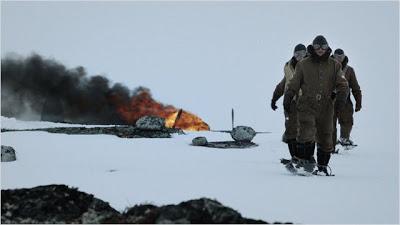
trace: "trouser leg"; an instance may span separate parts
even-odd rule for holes
[[[339,115],[340,133],[340,137],[343,138],[349,139],[353,124],[353,106],[351,102],[350,102],[346,104],[343,110]]]
[[[289,152],[292,158],[297,156],[297,143],[296,139],[295,139],[288,140],[288,144],[287,142],[288,146]]]
[[[335,146],[337,141],[337,126],[338,118],[338,114],[334,111],[333,121],[333,125],[332,140],[333,145]]]
[[[297,116],[296,107],[296,102],[294,101],[292,101],[291,108],[291,112],[289,113],[285,112],[285,131],[284,136],[287,141],[289,140],[296,139],[298,126]]]
[[[313,160],[314,151],[315,147],[315,142],[316,124],[315,117],[314,113],[309,112],[305,111],[298,111],[298,122],[299,128],[298,126],[297,140],[298,144],[297,145],[297,149],[299,158],[307,160]]]

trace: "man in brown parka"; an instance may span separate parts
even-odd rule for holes
[[[333,143],[337,143],[337,123],[339,119],[340,127],[340,139],[338,142],[344,145],[351,145],[355,144],[350,140],[350,134],[352,129],[353,123],[353,115],[354,111],[353,104],[350,98],[350,94],[349,94],[344,108],[341,113],[335,113],[334,116],[333,125],[334,129],[332,137]],[[339,48],[334,51],[333,58],[337,60],[342,66],[342,70],[345,77],[349,84],[349,88],[350,88],[356,103],[355,106],[355,113],[361,110],[362,93],[353,68],[348,65],[348,58],[342,49]]]
[[[332,94],[336,89],[336,100],[337,106],[336,110],[340,111],[343,109],[348,93],[348,83],[342,74],[341,65],[335,60],[330,57],[331,51],[327,41],[322,35],[318,35],[307,48],[310,54],[310,56],[299,62],[296,67],[294,76],[290,82],[284,96],[284,109],[289,112],[292,99],[301,88],[303,94],[297,98],[297,114],[299,125],[299,129],[297,135],[297,143],[296,155],[306,171],[312,172],[316,163],[312,161],[314,153],[315,141],[317,142],[317,159],[318,169],[314,173],[322,172],[329,176],[327,168],[333,148],[332,137],[333,125],[332,121],[334,112],[334,108]]]
[[[278,108],[275,104],[284,93],[290,80],[291,80],[294,74],[297,63],[301,60],[306,56],[306,48],[303,44],[299,44],[295,46],[292,58],[287,62],[285,63],[284,68],[284,77],[275,88],[271,102],[271,107],[274,111]],[[282,141],[288,144],[289,153],[294,160],[296,145],[297,145],[296,138],[298,125],[297,121],[296,104],[296,96],[291,103],[290,109],[291,107],[290,113],[284,111],[285,121],[285,131],[282,137]]]

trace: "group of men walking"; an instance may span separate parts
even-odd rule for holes
[[[271,102],[271,109],[276,110],[277,108],[276,103],[281,96],[285,96],[283,102],[285,118],[285,130],[282,140],[288,144],[289,151],[292,158],[290,163],[296,163],[304,167],[305,170],[314,174],[323,173],[326,175],[330,175],[327,170],[331,155],[334,150],[337,143],[345,145],[353,145],[350,136],[353,123],[353,104],[350,98],[350,88],[356,102],[355,107],[356,112],[361,111],[361,101],[362,97],[360,88],[353,68],[348,65],[348,58],[342,49],[336,49],[331,56],[332,51],[326,39],[322,35],[318,35],[307,48],[302,44],[295,45],[293,57],[284,65],[284,77],[275,88]],[[340,139],[337,141],[337,131],[336,126],[338,120],[340,127]],[[315,145],[317,146],[317,161],[314,157]],[[315,165],[318,168],[314,171]]]

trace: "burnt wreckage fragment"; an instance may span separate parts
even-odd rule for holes
[[[218,132],[229,133],[234,141],[228,141],[208,142],[205,137],[197,137],[192,140],[192,145],[196,146],[200,146],[216,148],[246,148],[258,146],[257,144],[252,141],[256,134],[263,133],[271,133],[269,132],[257,132],[252,128],[248,126],[234,126],[234,111],[233,108],[231,112],[232,124],[232,130],[210,130],[214,132]]]
[[[136,126],[130,126],[124,125],[120,126],[100,127],[59,127],[49,128],[27,129],[21,129],[17,130],[13,129],[1,129],[1,132],[20,131],[45,131],[51,133],[59,133],[79,135],[98,134],[103,134],[114,135],[123,138],[171,138],[171,134],[176,133],[180,134],[184,134],[183,130],[176,128],[169,128],[165,127],[163,118],[156,117],[152,116],[144,116],[137,121]]]

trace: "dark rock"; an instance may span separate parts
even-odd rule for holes
[[[152,205],[137,205],[128,209],[122,214],[111,207],[108,203],[94,197],[93,195],[78,191],[76,188],[70,188],[65,185],[49,185],[30,188],[10,190],[1,190],[1,223],[110,223],[138,223],[143,224],[166,223],[172,224],[177,223],[184,223],[207,224],[222,223],[229,224],[234,223],[238,224],[245,223],[266,223],[266,221],[250,219],[242,217],[240,213],[230,208],[223,205],[217,201],[205,198],[183,202],[177,205],[168,205],[159,207]]]
[[[192,141],[192,145],[197,146],[206,146],[208,142],[206,138],[207,137],[195,137]]]
[[[123,215],[126,220],[127,223],[146,224],[155,223],[156,220],[159,215],[158,208],[158,207],[153,205],[147,204],[149,205],[138,205],[128,209]]]
[[[255,220],[243,218],[241,214],[230,208],[224,206],[217,201],[205,198],[200,199],[183,202],[177,205],[169,205],[158,207],[151,205],[143,205],[135,206],[127,210],[127,212],[123,214],[127,220],[127,223],[158,223],[179,224],[183,223],[187,224],[192,223],[197,224],[230,223],[245,223],[249,222],[254,223],[267,223],[260,220]]]
[[[117,223],[123,221],[118,211],[114,210],[109,204],[101,200],[94,198],[93,195],[81,192],[74,188],[70,188],[64,185],[48,185],[46,186],[40,186],[29,189],[1,190],[1,223]]]
[[[7,146],[1,145],[1,162],[8,162],[15,161],[16,159],[16,155],[15,151],[11,146]]]

